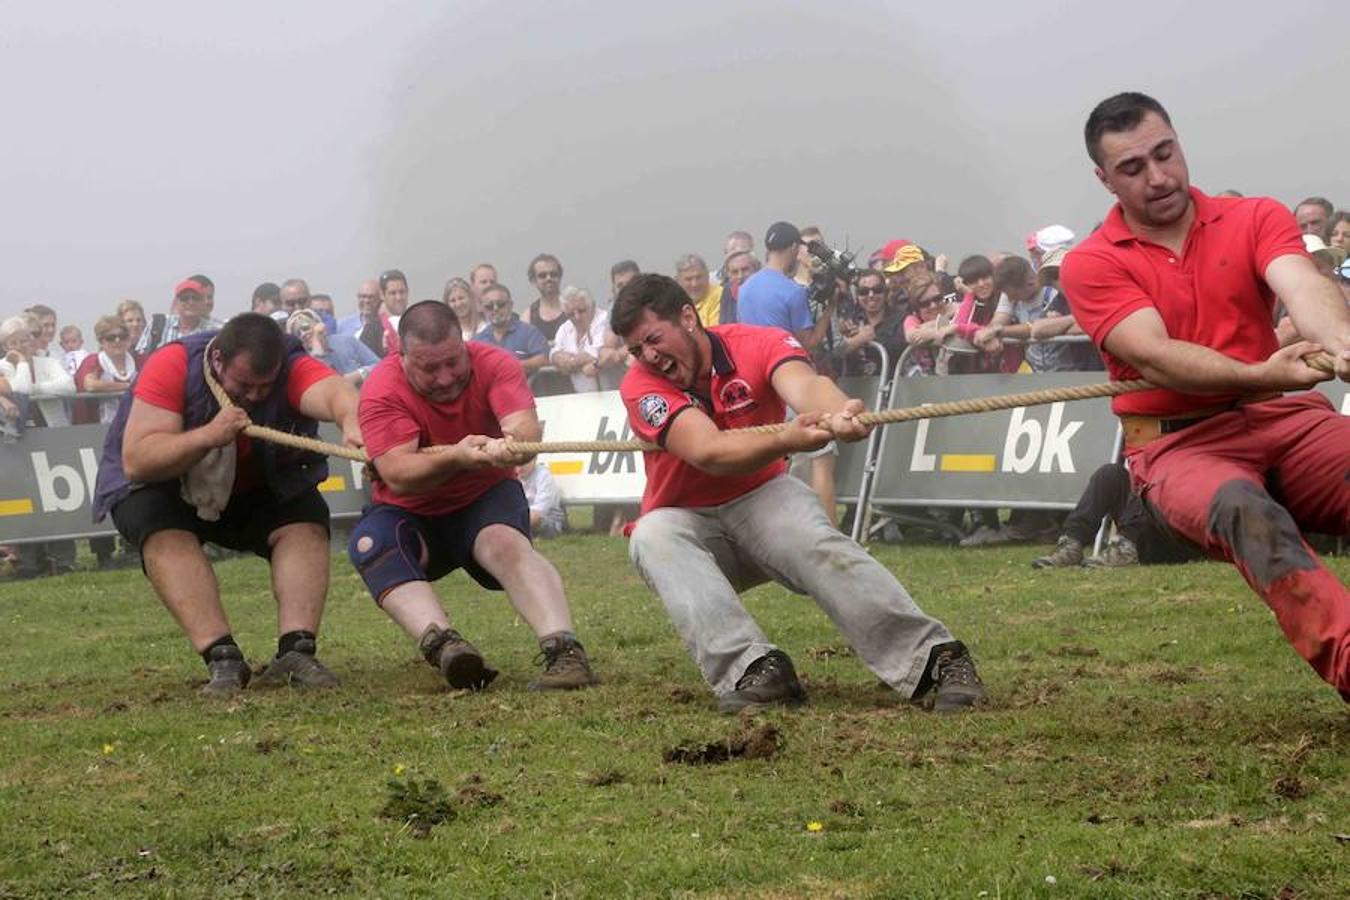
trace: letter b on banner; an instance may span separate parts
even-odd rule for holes
[[[1064,402],[1051,404],[1048,419],[1043,431],[1040,421],[1026,418],[1026,409],[1020,407],[1013,410],[1009,424],[1002,457],[1002,471],[1025,475],[1036,467],[1040,473],[1047,474],[1057,470],[1066,473],[1076,472],[1072,456],[1070,442],[1083,424],[1082,420],[1063,424]],[[1025,449],[1021,448],[1025,438]]]
[[[84,505],[86,491],[81,473],[72,466],[60,464],[50,465],[45,450],[29,454],[37,482],[41,507],[44,512],[67,512],[77,510]]]

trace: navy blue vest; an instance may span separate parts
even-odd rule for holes
[[[253,459],[265,478],[266,487],[277,502],[286,502],[328,478],[327,457],[321,454],[291,448],[269,441],[254,441]],[[122,462],[123,437],[134,393],[133,387],[123,394],[115,417],[106,434],[97,476],[93,513],[95,522],[101,521],[111,508],[133,491],[146,485],[127,481]],[[292,364],[306,354],[301,342],[293,336],[286,336],[286,357],[271,391],[261,403],[249,412],[253,423],[309,437],[317,437],[318,423],[291,408],[287,398],[287,381]],[[187,375],[183,429],[187,431],[205,425],[216,415],[220,408],[206,383],[203,366],[205,348],[217,332],[199,332],[176,341],[187,349]]]

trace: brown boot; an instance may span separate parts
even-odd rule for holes
[[[500,673],[487,663],[479,651],[454,629],[445,629],[433,624],[426,627],[419,641],[419,649],[428,663],[437,668],[452,688],[461,689],[484,690]]]
[[[540,641],[541,653],[536,661],[543,663],[544,671],[538,678],[528,684],[528,689],[534,691],[579,689],[595,684],[598,679],[592,674],[584,646],[573,637],[566,635],[548,636]]]

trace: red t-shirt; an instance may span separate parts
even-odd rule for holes
[[[670,424],[687,409],[698,408],[722,430],[783,422],[787,406],[774,390],[770,378],[779,365],[792,359],[810,363],[810,356],[792,336],[777,328],[743,325],[723,325],[706,329],[711,343],[712,368],[707,395],[680,389],[670,380],[639,365],[631,366],[619,387],[632,430],[639,439],[663,446]],[[700,507],[718,505],[740,497],[787,470],[786,460],[777,460],[750,474],[727,476],[711,475],[668,452],[645,452],[646,483],[641,512],[663,507]]]
[[[1076,320],[1100,349],[1114,327],[1132,312],[1148,307],[1156,308],[1171,338],[1201,344],[1243,363],[1262,362],[1279,348],[1272,324],[1276,297],[1263,278],[1267,266],[1278,257],[1292,254],[1307,256],[1295,219],[1283,205],[1269,198],[1211,198],[1192,187],[1195,218],[1180,255],[1132,234],[1117,203],[1101,227],[1066,256],[1061,269],[1062,286]],[[1218,405],[1237,395],[1190,395],[1163,388],[1120,396],[1112,400],[1115,413],[1166,416]],[[1134,368],[1101,349],[1113,381],[1142,378]]]
[[[133,397],[155,406],[181,415],[185,412],[187,373],[187,348],[180,343],[171,343],[153,352],[145,362],[133,389]],[[330,367],[306,355],[296,360],[290,367],[287,385],[287,398],[291,408],[298,409],[301,397],[313,384],[336,374]],[[265,482],[253,456],[252,440],[241,433],[236,441],[236,471],[234,493],[244,493]]]
[[[415,392],[406,379],[401,354],[388,355],[376,366],[362,388],[359,411],[360,423],[369,457],[374,461],[395,447],[416,439],[418,447],[455,444],[470,434],[502,437],[501,419],[513,413],[535,407],[522,366],[511,353],[481,342],[465,343],[472,370],[468,384],[455,400],[447,404],[434,404]],[[397,495],[382,481],[373,482],[372,497],[375,502],[398,506],[420,515],[444,515],[467,506],[494,485],[515,475],[511,468],[488,468],[458,472],[433,490],[421,494]]]

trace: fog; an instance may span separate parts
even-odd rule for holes
[[[445,279],[491,260],[522,306],[531,296],[523,273],[530,257],[544,250],[563,260],[566,282],[587,286],[605,302],[610,263],[631,256],[647,270],[668,271],[679,253],[700,251],[716,266],[724,234],[740,227],[760,236],[775,218],[822,226],[828,240],[867,251],[896,236],[953,256],[1019,246],[1025,232],[1056,221],[1084,235],[1110,206],[1082,149],[1082,122],[1095,101],[1125,88],[1150,92],[1167,106],[1182,138],[1196,186],[1296,200],[1313,193],[1350,204],[1345,154],[1350,10],[1335,2],[1115,5],[1035,0],[1014,4],[688,2],[657,9],[634,3],[477,2],[338,5],[306,1],[277,4],[16,4],[0,5],[0,80],[8,134],[0,164],[0,242],[8,274],[0,290],[0,314],[43,301],[84,327],[125,296],[163,312],[175,281],[201,271],[217,283],[217,316],[245,309],[255,284],[299,276],[352,312],[357,281],[392,266],[408,272],[413,300],[439,295]]]

